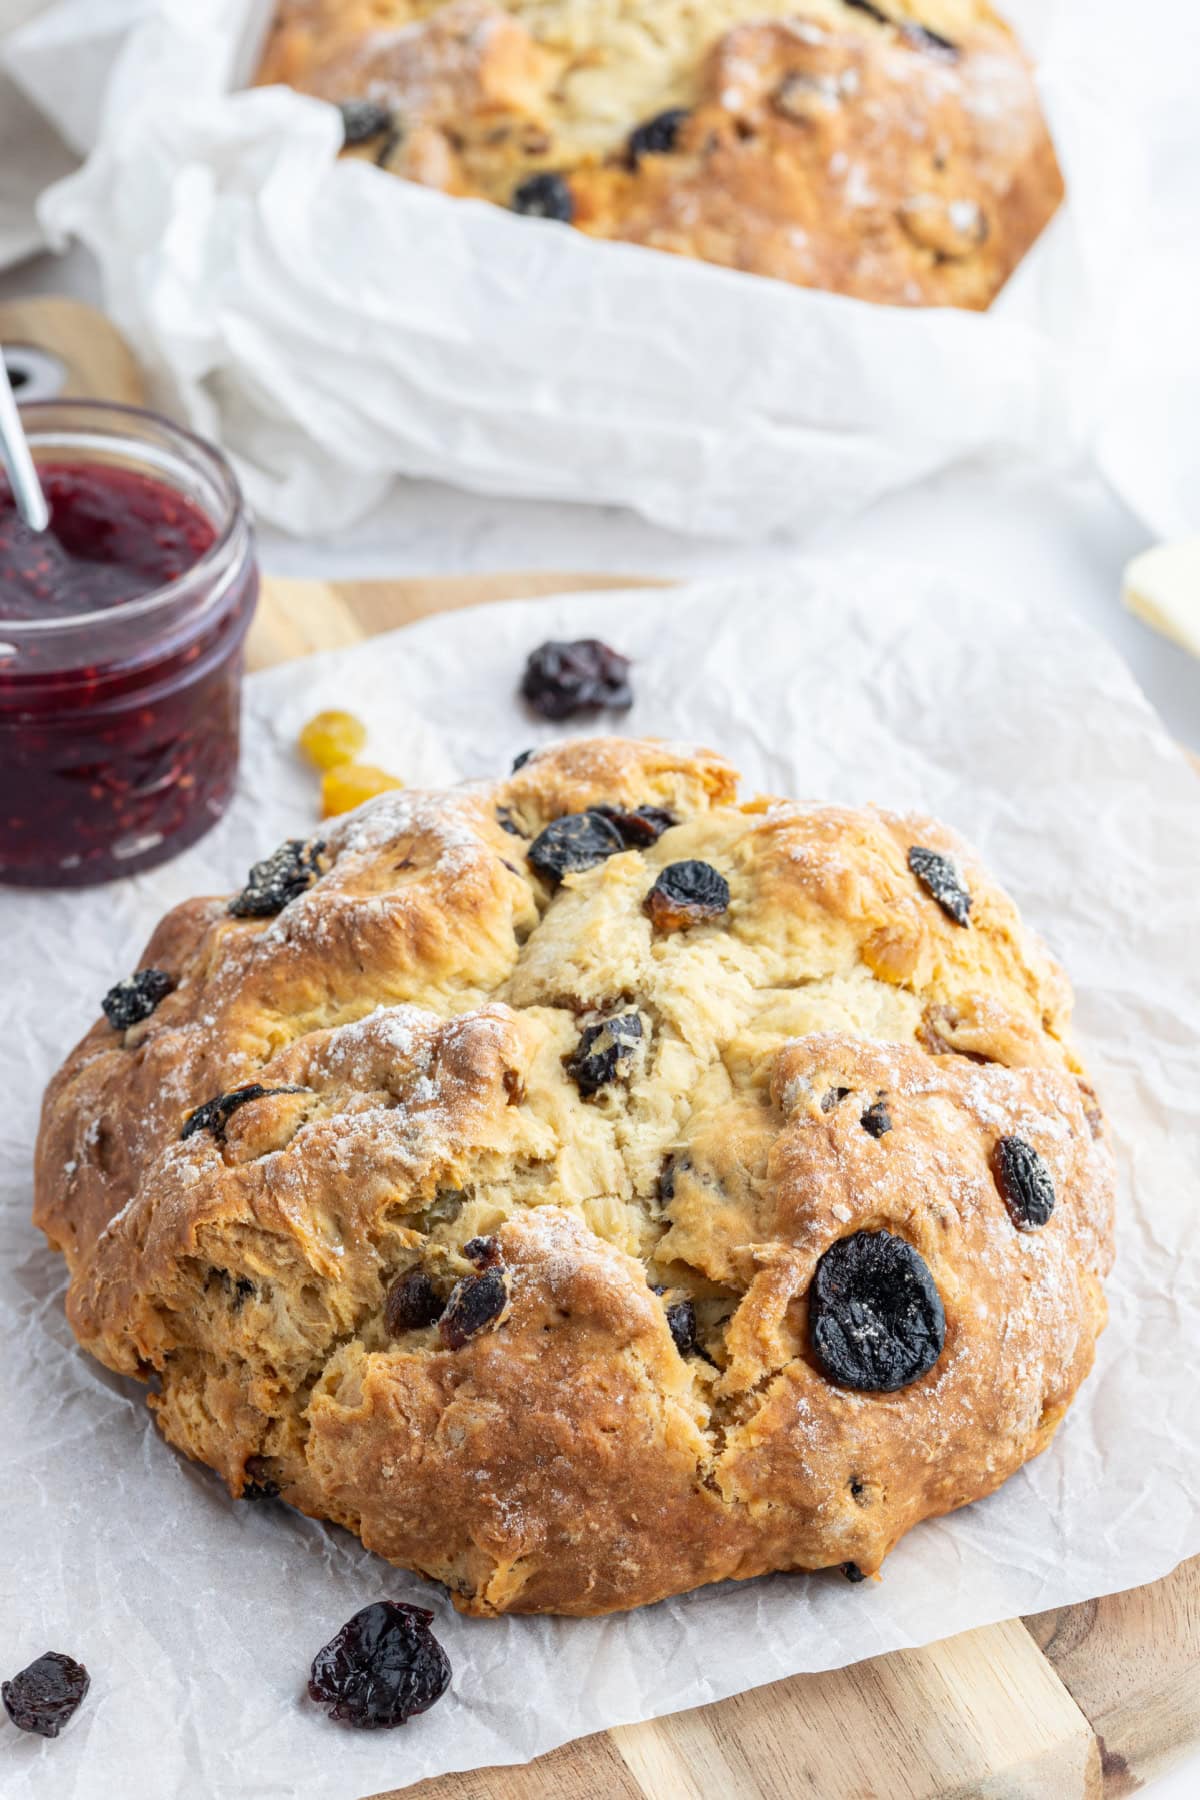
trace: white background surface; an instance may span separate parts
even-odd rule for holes
[[[1190,44],[1191,0],[1150,0],[1155,13],[1135,35],[1126,29],[1124,0],[1006,0],[1028,44],[1071,198],[984,315],[958,309],[875,306],[514,218],[505,208],[458,202],[339,156],[340,125],[330,106],[282,88],[245,90],[265,18],[261,0],[53,0],[37,21],[2,46],[7,64],[70,141],[93,150],[83,172],[46,194],[41,220],[54,242],[79,239],[102,259],[109,312],[142,347],[176,413],[234,454],[244,488],[264,520],[306,536],[359,523],[395,474],[456,484],[475,493],[626,505],[668,529],[760,542],[770,531],[807,532],[964,457],[1005,450],[1062,470],[1094,447],[1102,468],[1113,433],[1129,443],[1158,527],[1187,463],[1165,470],[1143,413],[1128,427],[1125,342],[1116,320],[1150,217],[1166,205],[1147,151],[1174,103]],[[1126,130],[1113,133],[1111,95],[1122,92]]]
[[[1016,588],[1043,596],[1047,608],[1064,604],[1078,608],[1117,646],[1177,738],[1200,749],[1200,665],[1120,611],[1118,595],[1121,567],[1147,540],[1147,532],[1099,482],[1059,485],[1015,470],[965,469],[891,500],[808,546],[834,552],[852,547],[936,563],[986,595]],[[466,497],[428,484],[410,484],[400,489],[387,509],[349,542],[313,545],[271,537],[263,545],[263,564],[273,572],[295,574],[387,574],[453,572],[539,566],[671,574],[720,573],[787,560],[795,552],[782,544],[751,549],[679,539],[615,511]],[[27,294],[35,287],[92,296],[90,269],[76,256],[63,265],[37,263],[0,277],[0,299]],[[1200,1757],[1154,1786],[1155,1800],[1193,1800],[1200,1782]],[[970,613],[965,600],[961,630],[970,632]]]
[[[1055,480],[1042,471],[984,464],[959,469],[883,501],[856,519],[810,538],[806,551],[861,549],[939,564],[987,594],[1014,588],[1043,593],[1047,605],[1073,605],[1114,643],[1177,739],[1200,752],[1200,663],[1123,611],[1118,597],[1124,563],[1152,540],[1148,530],[1098,477],[1075,481]],[[301,576],[375,576],[548,568],[667,575],[709,575],[786,563],[797,551],[786,543],[749,546],[676,536],[619,509],[475,497],[429,482],[401,482],[387,506],[344,539],[315,542],[265,534],[261,559],[268,572]],[[97,280],[87,257],[79,250],[59,261],[46,257],[0,275],[0,300],[46,290],[98,301]]]

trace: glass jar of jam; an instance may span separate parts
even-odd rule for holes
[[[0,884],[83,886],[153,867],[198,839],[221,816],[231,796],[237,768],[243,646],[258,594],[253,533],[235,477],[220,452],[162,418],[137,409],[82,400],[30,404],[21,413],[52,516],[46,533],[33,533],[19,519],[9,485],[0,469]]]

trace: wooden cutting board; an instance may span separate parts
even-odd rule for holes
[[[125,339],[102,315],[80,302],[65,297],[39,296],[0,304],[0,342],[18,400],[63,398],[99,399],[135,405],[144,400],[144,385],[140,370]]]
[[[1197,1557],[1165,1580],[1132,1592],[986,1628],[825,1674],[800,1676],[704,1708],[586,1738],[523,1767],[491,1769],[425,1782],[402,1791],[409,1800],[836,1800],[1117,1800],[1200,1745],[1200,1563]],[[333,584],[268,579],[248,647],[251,667],[264,667],[318,650],[340,647],[442,610],[504,599],[641,583],[637,577],[545,572]]]
[[[1200,1746],[1200,1564],[1198,1557],[1157,1583],[1116,1596],[976,1630],[918,1650],[898,1652],[826,1674],[795,1677],[713,1705],[588,1737],[523,1767],[488,1769],[416,1784],[379,1800],[537,1800],[974,1800],[1119,1800]],[[638,578],[540,571],[536,573],[352,583],[267,582],[247,652],[252,667],[265,667],[317,650],[339,647],[439,611],[484,602],[608,586],[646,585]],[[60,361],[63,394],[140,401],[141,376],[123,340],[99,315],[73,301],[40,299],[0,307],[0,343],[36,346]],[[970,1569],[956,1568],[953,1579],[970,1581]],[[403,1767],[404,1743],[396,1741],[397,1767]]]

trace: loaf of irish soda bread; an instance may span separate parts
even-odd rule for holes
[[[261,82],[283,82],[343,105],[348,149],[418,182],[574,224],[592,236],[623,239],[810,286],[890,304],[986,307],[1046,224],[1063,196],[1061,177],[1025,56],[1010,29],[982,0],[544,0],[281,0],[258,76]]]
[[[539,752],[508,779],[444,792],[388,794],[258,864],[240,895],[192,901],[171,912],[48,1091],[38,1154],[36,1219],[70,1264],[69,1318],[82,1344],[111,1368],[154,1382],[150,1403],[168,1440],[219,1471],[235,1496],[266,1493],[347,1527],[381,1555],[445,1583],[462,1610],[604,1613],[729,1577],[834,1566],[869,1575],[910,1527],[986,1494],[1047,1445],[1092,1361],[1112,1243],[1112,1171],[1102,1116],[1069,1045],[1067,981],[970,850],[931,819],[764,800],[737,804],[734,772],[718,755],[662,743],[599,738]]]

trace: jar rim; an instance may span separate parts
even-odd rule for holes
[[[14,646],[23,640],[49,641],[80,629],[143,618],[210,586],[214,573],[229,556],[232,545],[245,524],[245,502],[237,476],[223,452],[200,435],[153,410],[120,402],[64,396],[24,404],[19,409],[33,450],[37,448],[37,423],[51,415],[83,415],[77,430],[63,425],[64,449],[69,449],[71,437],[87,438],[87,421],[112,418],[126,430],[113,433],[114,442],[135,453],[148,439],[136,430],[139,423],[150,425],[163,436],[168,450],[174,448],[191,458],[216,485],[221,517],[211,519],[216,534],[197,562],[179,576],[145,594],[112,607],[42,619],[0,619],[0,635]]]

